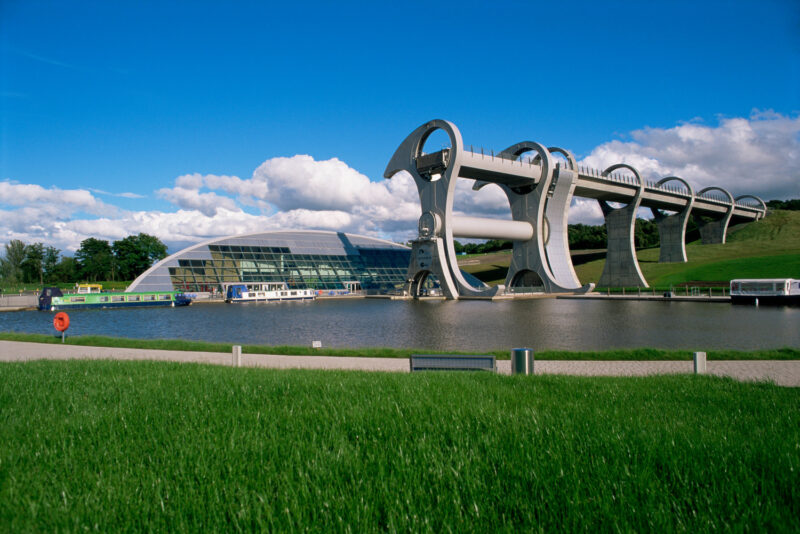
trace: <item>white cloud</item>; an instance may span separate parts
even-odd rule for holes
[[[269,159],[257,168],[252,178],[267,185],[262,198],[283,211],[300,208],[315,210],[351,210],[356,206],[363,206],[375,204],[386,205],[393,201],[385,183],[381,182],[371,182],[368,177],[353,169],[343,162],[335,158],[323,161],[316,161],[309,155],[297,155],[290,158],[280,157]]]
[[[140,199],[147,198],[143,195],[130,192],[116,193],[108,192],[100,189],[88,188],[92,193],[109,196],[131,199]]]
[[[800,197],[800,116],[790,117],[770,111],[754,111],[749,118],[720,118],[718,126],[709,126],[693,122],[667,129],[645,128],[631,133],[632,142],[612,141],[598,146],[580,164],[602,169],[617,162],[628,163],[637,168],[646,179],[655,179],[670,175],[676,175],[687,180],[697,190],[714,185],[729,190],[733,195],[754,194],[764,199]]]
[[[107,213],[114,208],[95,198],[88,190],[80,189],[63,189],[52,187],[48,189],[36,184],[21,184],[6,180],[0,182],[0,204],[15,206],[43,206],[47,205],[54,206],[63,205],[93,214]]]
[[[196,210],[209,217],[214,216],[218,210],[222,209],[230,211],[235,211],[239,210],[234,200],[228,197],[222,196],[212,192],[206,193],[201,193],[196,189],[179,186],[170,189],[166,188],[159,189],[156,194],[183,209],[191,209]],[[184,185],[187,181],[183,180]]]
[[[373,181],[338,159],[318,161],[307,155],[267,159],[247,179],[229,175],[185,174],[177,177],[172,187],[159,188],[157,195],[176,206],[172,211],[126,211],[100,201],[89,190],[51,188],[8,181],[0,182],[0,245],[11,239],[50,244],[66,251],[74,251],[83,239],[94,237],[111,241],[141,232],[158,236],[173,249],[216,236],[282,229],[318,229],[347,231],[405,241],[415,236],[420,207],[415,183],[407,173],[399,173],[389,180]],[[755,112],[748,118],[721,119],[716,127],[693,122],[667,129],[647,128],[631,132],[631,141],[613,141],[597,146],[580,164],[602,169],[614,163],[625,162],[637,167],[646,178],[655,179],[672,174],[685,178],[697,189],[715,184],[738,194],[755,194],[767,198],[800,197],[800,119],[769,112]],[[473,181],[459,180],[453,209],[459,214],[509,219],[508,202],[499,187],[490,185],[477,192],[471,190]],[[596,200],[575,198],[570,209],[570,223],[601,224],[602,214]],[[138,197],[124,192],[113,196]]]

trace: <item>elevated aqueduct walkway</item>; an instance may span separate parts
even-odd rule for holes
[[[438,279],[445,297],[453,299],[470,296],[494,296],[513,289],[534,287],[548,293],[577,293],[591,291],[593,284],[581,285],[574,271],[568,246],[568,211],[573,196],[597,199],[604,213],[608,239],[606,263],[598,285],[606,287],[648,287],[639,267],[634,246],[634,231],[637,210],[641,207],[651,208],[658,227],[661,246],[660,262],[686,262],[685,235],[689,215],[693,216],[699,227],[703,244],[724,243],[729,222],[757,221],[766,214],[766,204],[753,195],[734,196],[721,187],[709,187],[695,192],[690,184],[674,175],[655,182],[645,181],[633,166],[623,163],[615,164],[602,171],[579,167],[570,151],[529,141],[517,143],[496,154],[466,150],[459,131],[454,124],[443,120],[433,120],[419,127],[403,141],[388,164],[384,176],[390,178],[400,171],[408,171],[417,184],[422,210],[407,277],[409,294],[418,296],[430,275]],[[513,240],[513,251],[505,285],[489,288],[472,286],[458,268],[453,241],[455,237]],[[453,216],[453,200],[457,178],[474,180],[474,191],[490,184],[497,184],[508,197],[512,220]],[[427,154],[422,151],[426,141],[437,130],[443,130],[450,138],[450,148]],[[555,161],[554,153],[562,155],[567,163]],[[624,207],[616,207],[609,203],[622,203]],[[534,157],[522,157],[530,151]]]

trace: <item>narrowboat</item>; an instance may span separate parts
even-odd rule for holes
[[[778,279],[736,279],[730,281],[730,295],[732,304],[761,304],[784,305],[800,305],[800,280],[788,278]]]
[[[176,307],[189,305],[193,301],[190,297],[180,292],[172,291],[132,292],[88,292],[63,294],[59,288],[51,287],[45,287],[39,297],[39,310],[46,311],[56,311],[76,309],[103,308],[153,307]]]
[[[230,303],[286,301],[313,300],[317,297],[314,289],[290,289],[285,282],[267,282],[265,283],[243,283],[225,284],[225,302]]]

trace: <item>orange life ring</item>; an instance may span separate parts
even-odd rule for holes
[[[53,322],[55,329],[62,332],[68,329],[70,323],[68,314],[64,312],[60,312],[55,315]]]

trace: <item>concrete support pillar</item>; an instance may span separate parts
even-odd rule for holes
[[[657,185],[661,187],[663,183],[674,180],[679,181],[686,187],[690,196],[683,210],[671,215],[667,215],[655,208],[651,208],[659,232],[660,248],[659,263],[687,262],[685,243],[685,236],[688,220],[694,201],[694,193],[692,187],[683,179],[676,177],[668,177],[659,181]]]
[[[634,240],[634,235],[636,216],[644,189],[644,183],[636,169],[626,164],[617,164],[610,167],[603,172],[604,177],[619,168],[627,168],[634,173],[638,181],[638,190],[633,201],[623,208],[613,208],[604,201],[599,201],[604,214],[608,240],[606,260],[598,285],[602,287],[649,287],[641,272],[636,255]]]
[[[546,200],[545,217],[548,233],[545,237],[545,248],[550,269],[557,283],[563,287],[571,289],[580,289],[581,285],[573,266],[569,249],[568,220],[569,209],[578,178],[577,167],[574,157],[569,151],[556,147],[548,147],[551,153],[562,153],[567,159],[568,169],[563,166],[558,167],[554,178],[555,184],[552,190],[552,195]],[[586,286],[584,290],[589,291],[594,286]]]
[[[533,151],[537,153],[535,159],[541,166],[541,180],[532,188],[516,188],[500,185],[509,200],[513,220],[528,222],[535,230],[530,240],[515,240],[510,264],[505,283],[507,287],[528,287],[532,284],[540,284],[545,293],[588,291],[594,286],[588,285],[582,288],[572,267],[567,237],[567,220],[569,204],[578,174],[564,169],[564,174],[557,173],[550,151],[538,143],[528,141],[513,145],[500,153],[500,157],[515,159],[526,152]],[[484,183],[475,183],[474,190],[482,187]],[[552,265],[556,266],[558,274],[552,269]],[[548,198],[552,186],[553,196]],[[554,177],[558,177],[559,181],[554,184]]]
[[[719,187],[712,186],[704,189],[697,193],[697,197],[704,195],[707,191],[716,190],[722,192],[729,198],[729,206],[725,214],[718,218],[712,219],[707,219],[697,216],[694,219],[700,231],[702,244],[725,244],[727,230],[735,205],[735,201],[731,193],[724,189]]]

